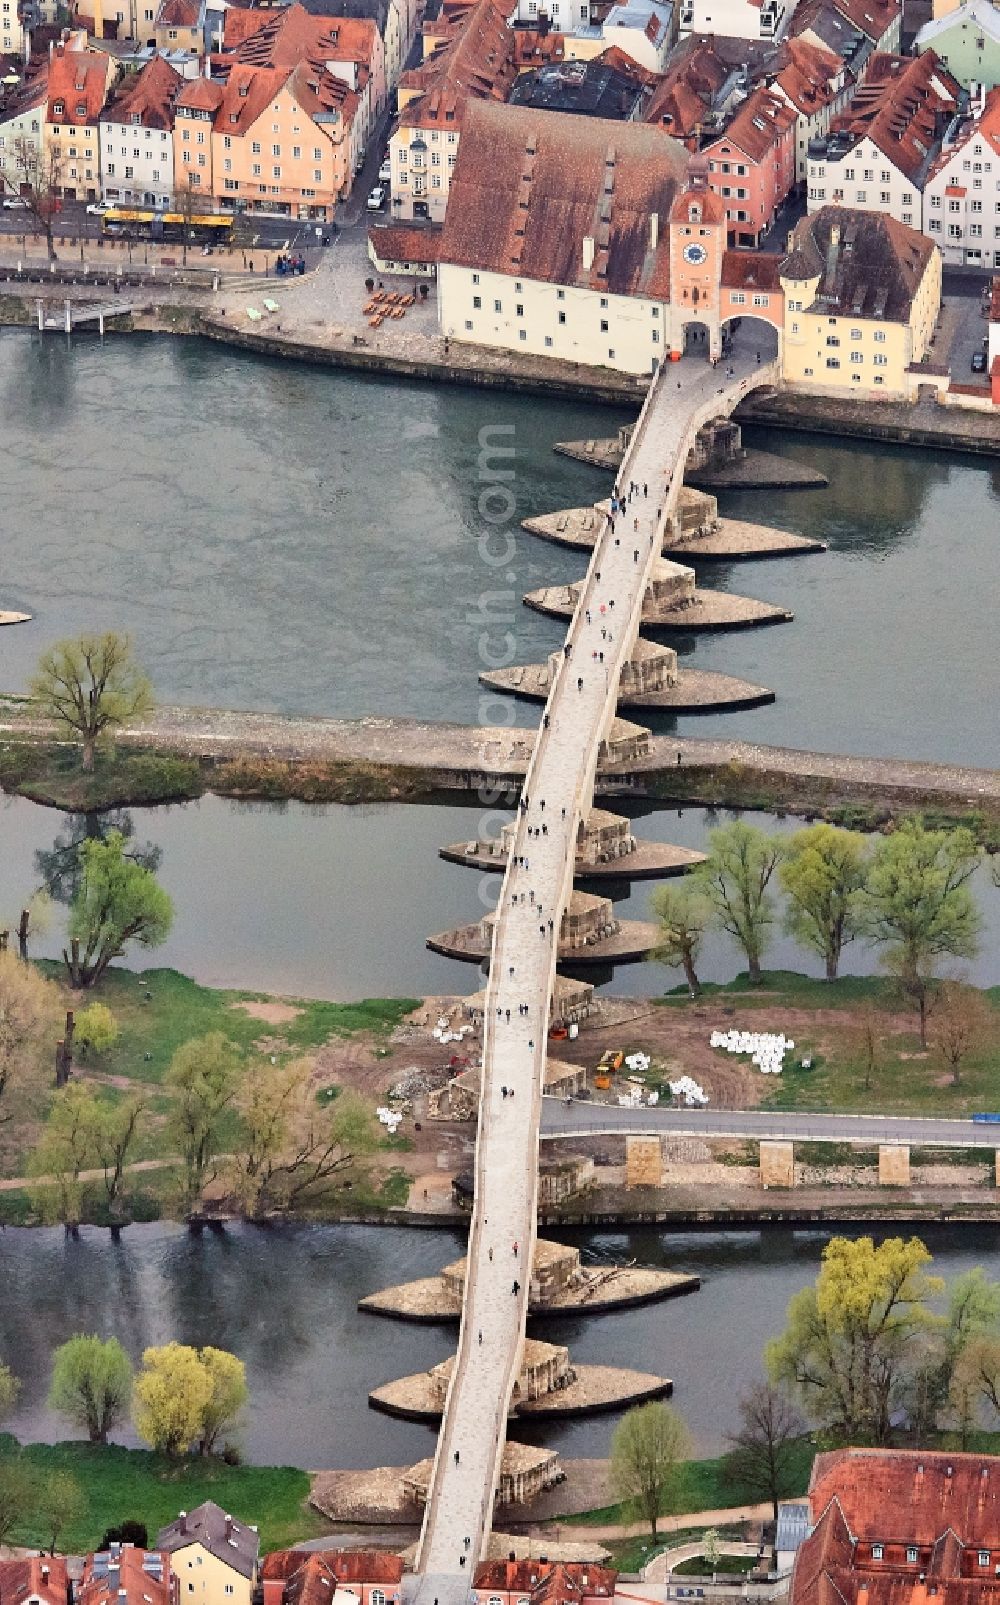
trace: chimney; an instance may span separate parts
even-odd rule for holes
[[[833,224],[830,230],[829,241],[826,256],[826,264],[824,290],[831,294],[835,292],[836,276],[839,257],[841,230],[839,224]]]
[[[593,267],[595,256],[595,241],[593,236],[584,236],[582,244],[582,266],[585,273],[590,272]]]
[[[229,1514],[225,1515],[224,1535],[227,1540],[231,1538],[233,1527],[233,1517]]]
[[[180,1511],[178,1521],[178,1530],[181,1535],[186,1535],[187,1531],[187,1511]]]
[[[654,211],[650,216],[650,250],[655,251],[658,245],[659,233],[659,220],[658,213]]]
[[[47,1583],[50,1575],[50,1569],[47,1564],[43,1564],[41,1568],[41,1580],[43,1585]]]

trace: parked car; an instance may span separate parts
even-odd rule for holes
[[[372,189],[367,201],[367,210],[370,212],[377,212],[381,210],[385,201],[387,192],[384,186],[379,184]]]
[[[4,209],[28,209],[28,202],[24,199],[18,196],[4,196],[2,203]]]
[[[973,354],[971,361],[971,368],[973,373],[978,374],[984,374],[987,370],[987,352],[979,351]]]
[[[109,203],[100,201],[89,203],[86,207],[86,211],[87,215],[102,216],[108,211],[112,209]]]
[[[391,177],[391,160],[387,155],[382,162],[378,172],[378,179],[380,184],[389,184]]]

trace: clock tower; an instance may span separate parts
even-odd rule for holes
[[[706,358],[718,356],[721,349],[720,321],[720,288],[723,256],[726,244],[726,217],[722,199],[709,188],[707,159],[697,155],[692,158],[683,188],[679,192],[670,211],[670,291],[672,330],[672,358],[681,355],[685,349],[685,328],[702,325],[707,334],[704,352]]]

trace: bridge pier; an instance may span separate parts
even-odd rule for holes
[[[642,1188],[658,1188],[662,1185],[663,1171],[661,1139],[657,1136],[627,1136],[626,1141],[625,1189]]]
[[[765,1189],[772,1187],[791,1188],[795,1187],[794,1156],[794,1145],[791,1141],[763,1140],[760,1143],[759,1164],[761,1185]]]
[[[879,1146],[879,1184],[883,1186],[910,1186],[910,1151],[908,1143],[886,1143]]]
[[[67,334],[72,333],[72,319],[71,300],[67,298],[64,304],[64,327]]]

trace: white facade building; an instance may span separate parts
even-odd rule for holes
[[[814,213],[831,204],[888,215],[914,229],[924,230],[924,189],[949,120],[955,116],[960,98],[960,87],[940,65],[932,51],[917,59],[885,55],[875,56],[867,80],[825,140],[814,141],[807,150],[808,214]]]
[[[680,33],[713,33],[754,40],[775,40],[785,35],[797,0],[681,0],[679,20]]]
[[[947,140],[929,176],[925,191],[923,231],[941,247],[946,265],[1000,269],[1000,89],[995,89],[975,102],[974,112],[952,140]]]
[[[160,56],[154,56],[140,74],[130,82],[101,115],[99,126],[101,180],[103,197],[107,202],[165,209],[173,197],[174,183],[172,126],[174,102],[185,80]]]

